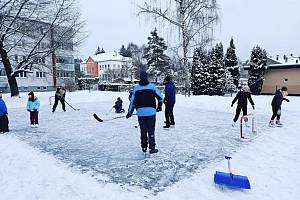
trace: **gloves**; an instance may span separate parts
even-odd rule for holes
[[[255,110],[255,106],[253,105],[252,104],[253,110]]]
[[[28,112],[32,111],[28,109],[27,109]]]
[[[233,107],[233,104],[231,104],[231,107]]]
[[[158,105],[157,109],[155,110],[158,112],[162,111],[162,109],[161,105]]]
[[[285,101],[290,102],[290,100],[288,99]]]
[[[127,119],[131,117],[133,115],[131,113],[127,113],[126,117]]]

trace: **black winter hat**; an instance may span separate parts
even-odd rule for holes
[[[280,89],[283,91],[287,91],[288,90],[286,86],[284,86]]]
[[[166,83],[167,82],[171,81],[171,77],[170,76],[166,76],[165,79]]]
[[[140,74],[140,80],[147,80],[148,76],[146,71],[141,71]]]
[[[28,95],[30,95],[34,96],[34,95],[33,91],[29,92]]]

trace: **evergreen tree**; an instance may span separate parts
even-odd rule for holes
[[[101,54],[101,50],[99,46],[98,46],[96,51],[95,54],[96,55]]]
[[[235,46],[233,40],[233,38],[231,38],[230,43],[230,45],[228,49],[227,50],[225,57],[225,64],[226,70],[230,72],[231,76],[227,72],[227,77],[229,81],[233,80],[233,84],[237,87],[238,87],[240,78],[240,74],[239,69],[237,58],[235,50]],[[230,83],[229,84],[230,86]]]
[[[258,46],[257,46],[255,47],[254,47],[251,54],[250,63],[249,75],[248,84],[253,94],[260,94],[262,88],[264,77],[265,72],[267,64],[267,53],[265,50]]]
[[[166,54],[165,56],[164,52],[167,48],[167,46],[165,43],[163,38],[159,37],[157,33],[157,29],[155,27],[155,30],[151,32],[151,37],[148,37],[148,47],[146,48],[146,52],[145,57],[147,61],[148,67],[149,65],[148,72],[150,76],[155,77],[157,83],[157,81],[158,77],[162,74],[166,75],[170,73],[169,64],[170,59]]]
[[[207,91],[208,85],[208,81],[209,75],[208,71],[209,67],[209,61],[207,53],[204,49],[200,47],[201,48],[197,48],[194,53],[193,60],[191,76],[191,88],[194,96],[195,95],[201,95],[208,94],[208,89]]]
[[[225,69],[224,60],[223,47],[222,43],[218,43],[212,50],[209,54],[210,62],[210,66],[208,71],[209,75],[208,80],[208,95],[224,95],[225,91],[225,81],[226,83]]]
[[[105,53],[105,50],[102,48],[100,53]]]
[[[127,51],[124,45],[123,44],[119,51],[119,54],[123,56],[123,57],[127,57]]]

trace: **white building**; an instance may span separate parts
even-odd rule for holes
[[[107,53],[103,53],[91,56],[85,61],[82,64],[82,68],[81,70],[87,75],[91,75],[98,76],[100,81],[103,82],[103,81],[110,82],[120,78],[126,78],[130,77],[130,70],[132,67],[132,59],[127,57],[122,56],[116,52],[109,52]],[[96,67],[97,69],[94,68]]]
[[[53,90],[55,89],[54,85],[58,86],[63,84],[67,85],[71,82],[75,83],[75,71],[73,51],[73,45],[72,41],[67,44],[63,44],[49,55],[45,57],[38,57],[38,56],[34,58],[34,63],[30,70],[27,70],[16,75],[17,82],[20,92],[25,91],[42,91]],[[19,62],[23,61],[30,50],[32,46],[37,42],[29,38],[23,37],[21,41],[14,40],[15,46],[8,54],[9,59],[11,64],[14,69]],[[10,91],[4,67],[2,62],[0,62],[0,90],[4,92],[8,92]],[[49,49],[52,37],[48,33],[48,36],[38,45],[37,49],[42,50]],[[27,23],[36,23],[34,24],[40,28],[36,31],[41,34],[43,33],[43,28],[44,24],[35,21]]]

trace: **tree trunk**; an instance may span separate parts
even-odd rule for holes
[[[16,77],[13,75],[11,75],[13,71],[11,64],[8,58],[7,53],[5,49],[3,49],[3,43],[4,42],[0,41],[0,53],[2,61],[3,64],[5,69],[8,81],[8,82],[10,89],[12,98],[14,96],[18,96],[19,94],[18,86],[17,84]]]

